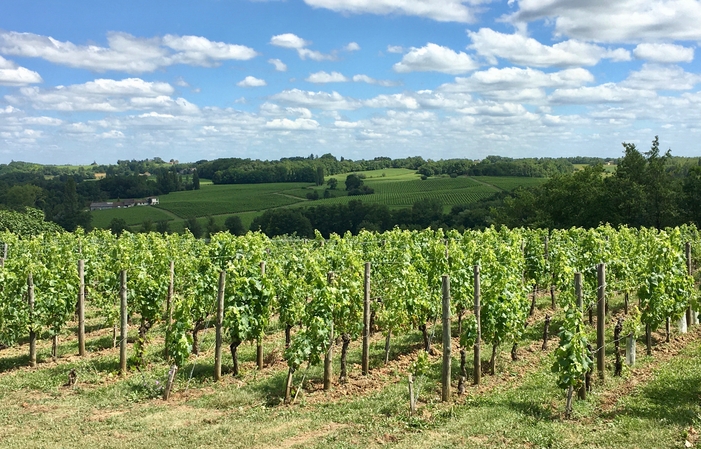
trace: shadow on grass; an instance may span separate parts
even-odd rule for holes
[[[661,379],[653,384],[643,387],[633,401],[621,409],[612,411],[603,415],[604,418],[611,418],[623,416],[649,420],[652,425],[659,425],[660,421],[683,427],[687,427],[697,422],[699,404],[698,399],[701,389],[701,375],[697,374],[693,376],[683,377]]]
[[[29,366],[29,353],[10,357],[4,357],[0,358],[0,373],[3,373],[11,371],[21,367]]]

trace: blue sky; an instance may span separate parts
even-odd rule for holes
[[[185,161],[231,157],[274,159],[289,156],[330,153],[352,159],[419,155],[434,159],[460,157],[477,159],[493,154],[512,157],[589,155],[606,157],[622,155],[621,142],[633,142],[646,151],[655,135],[676,155],[701,155],[701,68],[695,54],[701,36],[701,0],[494,0],[251,0],[145,1],[6,0],[0,15],[0,163],[18,160],[46,163],[114,163],[118,159],[164,158]]]

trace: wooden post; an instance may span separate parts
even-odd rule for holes
[[[125,376],[127,372],[127,338],[128,334],[127,307],[127,271],[122,269],[120,279],[120,315],[121,319],[120,350],[120,375]]]
[[[3,246],[3,251],[2,258],[0,258],[0,268],[4,267],[4,264],[7,257],[7,253],[8,247],[7,243],[4,243]]]
[[[414,393],[413,377],[411,373],[409,373],[408,376],[408,386],[410,398],[410,413],[413,415],[416,411],[416,399]]]
[[[370,262],[365,262],[364,285],[364,309],[363,318],[362,351],[362,375],[368,375],[369,371],[369,347],[370,325],[370,286],[371,266]]]
[[[582,280],[582,274],[578,272],[574,276],[574,284],[575,288],[576,304],[579,311],[583,313],[583,303]],[[585,400],[587,391],[586,386],[586,381],[584,381],[581,388],[578,391],[578,397],[583,400]]]
[[[479,386],[481,379],[481,356],[480,352],[481,340],[481,319],[480,288],[480,269],[479,265],[474,265],[474,310],[477,326],[477,331],[476,340],[474,346],[474,364],[473,368],[474,374],[474,384]]]
[[[257,366],[258,370],[262,370],[264,363],[262,337],[261,335],[257,340],[256,352]],[[266,269],[266,262],[261,260],[260,264],[261,278],[265,277]]]
[[[451,345],[452,341],[451,336],[450,294],[450,280],[449,275],[442,275],[442,319],[443,341],[443,353],[442,376],[442,401],[447,403],[450,399],[451,393]]]
[[[81,356],[86,356],[85,341],[85,291],[84,268],[84,260],[78,260],[79,285],[78,304],[78,332],[79,354]]]
[[[550,286],[549,291],[550,289],[551,303],[551,307],[554,311],[556,308],[556,302],[553,281],[552,277],[550,280]],[[546,261],[550,260],[549,259],[549,236],[545,235],[544,252],[544,256]]]
[[[172,320],[173,308],[172,304],[174,293],[174,261],[171,260],[169,267],[169,284],[167,296],[166,307],[167,320],[166,323],[166,341],[164,354],[167,361],[168,357],[169,359],[168,344],[172,330]]]
[[[291,402],[291,392],[294,369],[290,367],[288,371],[288,373],[286,381],[285,392],[285,396],[284,403],[286,404],[290,404]]]
[[[215,340],[215,355],[214,378],[215,382],[221,379],[222,353],[222,329],[223,315],[225,291],[225,286],[226,272],[222,270],[219,276],[217,310],[215,328],[216,335]]]
[[[30,330],[29,331],[29,338],[30,366],[35,368],[37,363],[36,358],[36,333],[34,329],[34,314],[35,298],[33,278],[32,274],[29,272],[27,281],[28,289],[28,297],[29,319]]]
[[[169,398],[178,368],[177,365],[173,364],[170,369],[168,375],[167,382],[163,394],[163,401],[167,401]]]
[[[332,312],[330,327],[329,344],[327,352],[324,361],[324,369],[323,386],[323,390],[326,391],[330,390],[331,386],[332,369],[332,365],[334,338],[334,325],[333,314]],[[330,271],[327,275],[327,280],[329,284],[332,284],[334,279],[334,273]]]
[[[685,245],[685,249],[687,266],[687,272],[689,276],[693,276],[692,268],[691,249],[691,243],[687,242]],[[689,326],[696,324],[696,313],[692,308],[690,304],[686,311],[686,324]]]
[[[602,381],[605,379],[605,304],[606,300],[605,289],[605,264],[601,263],[597,265],[597,368],[599,376]]]

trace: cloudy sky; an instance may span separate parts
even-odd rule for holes
[[[620,156],[623,142],[635,142],[645,151],[655,134],[676,155],[701,155],[701,68],[695,50],[701,40],[701,0],[113,0],[106,2],[90,0],[5,0],[0,15],[0,163],[18,160],[48,163],[114,163],[117,159],[174,158],[183,161],[229,157],[272,159],[288,156],[330,153],[352,159],[419,155],[433,159],[457,157],[480,158],[492,154],[515,157],[587,155]]]

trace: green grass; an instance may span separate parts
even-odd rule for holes
[[[72,325],[62,333],[58,364],[49,360],[50,341],[39,340],[39,367],[27,369],[26,345],[0,351],[0,448],[115,447],[206,447],[263,448],[282,447],[345,448],[387,447],[396,448],[512,447],[521,448],[652,448],[683,447],[686,439],[697,442],[692,431],[701,425],[701,363],[701,333],[696,326],[679,346],[682,352],[667,362],[662,360],[667,346],[660,342],[653,357],[640,356],[635,371],[625,370],[622,378],[607,377],[606,383],[597,382],[587,400],[574,402],[574,418],[563,419],[564,392],[556,387],[551,371],[552,351],[541,352],[538,341],[542,320],[535,322],[526,342],[533,350],[521,349],[521,361],[510,362],[506,349],[500,354],[498,375],[484,375],[480,389],[468,384],[466,397],[453,396],[453,404],[440,403],[440,357],[432,357],[430,373],[415,384],[421,384],[418,415],[409,415],[406,378],[408,367],[421,344],[419,333],[409,332],[393,337],[390,366],[382,366],[384,337],[376,334],[370,345],[371,375],[367,382],[359,374],[360,342],[353,341],[348,355],[351,383],[346,387],[334,380],[334,392],[328,396],[318,390],[322,367],[302,368],[295,375],[295,386],[306,383],[293,406],[279,405],[287,368],[280,362],[259,372],[255,368],[255,345],[244,344],[239,348],[242,372],[238,380],[226,375],[219,384],[211,381],[214,329],[202,331],[202,352],[179,371],[170,403],[160,400],[156,383],[164,381],[168,368],[162,357],[163,326],[154,327],[147,350],[148,366],[140,372],[131,371],[125,380],[118,377],[118,350],[111,349],[111,330],[100,328],[101,320],[93,313],[88,315],[88,358],[78,358]],[[274,322],[265,341],[266,353],[283,350],[282,334]],[[79,373],[76,389],[63,386],[70,368]],[[621,297],[611,297],[611,310],[620,310]],[[453,372],[455,376],[460,356],[453,352]],[[555,313],[553,335],[561,318],[561,310]],[[547,309],[548,297],[541,297],[538,308]],[[334,374],[338,373],[338,351],[334,357]],[[130,339],[137,337],[137,326],[131,326]],[[555,336],[551,338],[551,349],[558,344]],[[231,364],[226,350],[225,369]],[[611,341],[611,325],[606,338]]]
[[[158,221],[168,220],[172,231],[181,231],[187,218],[196,218],[204,225],[207,216],[213,216],[221,227],[228,216],[237,215],[241,217],[244,226],[248,227],[254,218],[267,209],[282,207],[302,207],[333,204],[345,204],[356,199],[365,203],[385,205],[392,209],[411,207],[416,202],[423,199],[434,199],[442,203],[447,213],[453,205],[467,204],[486,198],[501,190],[511,190],[519,186],[533,186],[545,182],[545,178],[481,177],[464,177],[451,178],[447,176],[433,177],[423,180],[414,171],[406,169],[387,169],[364,172],[366,185],[374,189],[375,194],[349,197],[346,193],[344,184],[347,174],[328,176],[338,179],[338,189],[330,191],[331,198],[323,199],[327,185],[319,186],[303,183],[282,183],[235,185],[213,185],[209,180],[201,180],[201,190],[170,193],[159,197],[160,205],[155,207],[139,207],[93,212],[93,226],[106,229],[113,218],[124,218],[133,229],[137,229],[144,220]],[[307,194],[315,191],[319,194],[320,199],[312,202],[307,200]]]
[[[115,218],[119,218],[124,219],[129,226],[138,225],[149,219],[155,222],[163,220],[173,220],[175,217],[160,209],[150,206],[136,206],[128,208],[104,210],[92,212],[92,225],[97,228],[108,228],[111,220]]]

